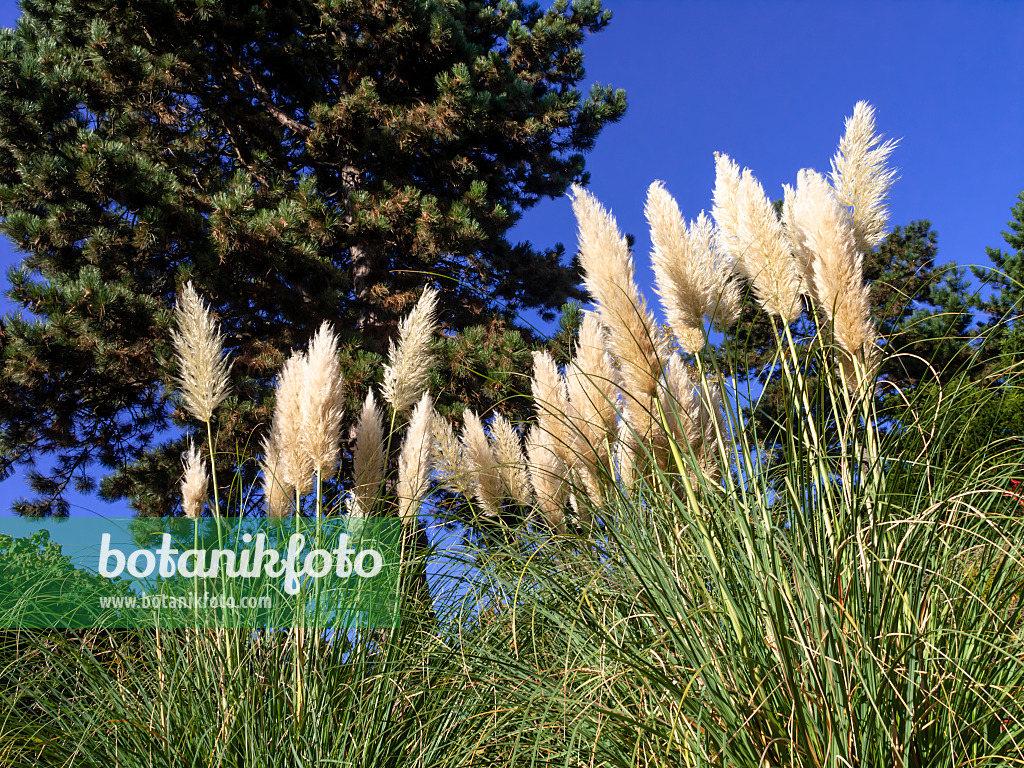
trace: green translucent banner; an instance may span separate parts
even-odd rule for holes
[[[398,590],[401,526],[397,519],[332,517],[320,519],[212,518],[145,518],[119,519],[85,517],[66,520],[0,518],[0,628],[280,628],[343,629],[357,627],[392,627],[398,622]]]

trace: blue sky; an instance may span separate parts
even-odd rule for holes
[[[588,160],[592,192],[615,213],[622,230],[635,234],[638,277],[650,297],[649,240],[642,212],[646,189],[656,179],[663,180],[688,218],[709,207],[714,178],[713,151],[723,151],[754,172],[774,200],[804,166],[826,171],[847,117],[859,99],[875,105],[880,132],[902,141],[891,159],[901,175],[892,192],[892,224],[927,218],[938,233],[939,259],[966,265],[986,265],[985,246],[1000,247],[1012,205],[1024,187],[1024,49],[1018,38],[1024,23],[1024,2],[863,1],[853,2],[703,0],[605,0],[615,15],[609,27],[584,45],[588,80],[625,88],[630,106],[623,121],[604,130]],[[574,250],[575,225],[568,200],[544,201],[526,215],[512,236],[546,246],[561,241]],[[25,490],[19,479],[0,482],[0,515]],[[74,501],[72,515],[91,509],[109,514],[124,510],[90,498]],[[19,14],[15,3],[0,1],[0,24],[11,27]],[[0,243],[0,265],[5,267],[18,259],[6,241]]]

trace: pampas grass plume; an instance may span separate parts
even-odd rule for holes
[[[355,505],[352,511],[353,516],[365,516],[370,513],[378,497],[383,478],[385,462],[383,435],[383,416],[377,404],[371,387],[363,404],[356,429],[356,442],[353,457],[353,464]]]
[[[418,400],[426,389],[429,378],[429,371],[432,360],[430,353],[430,343],[436,327],[438,292],[431,288],[426,288],[412,311],[399,325],[398,343],[391,342],[389,353],[389,363],[385,365],[382,392],[383,399],[392,406],[396,413],[404,413]]]
[[[503,495],[503,485],[496,458],[481,421],[475,412],[467,410],[464,415],[464,422],[462,434],[462,443],[463,455],[472,485],[473,493],[485,515],[492,517],[499,515]]]
[[[625,239],[620,233],[614,218],[593,195],[575,184],[570,193],[578,224],[580,260],[584,273],[584,283],[593,297],[601,319],[609,331],[608,343],[626,389],[635,395],[654,395],[667,351],[667,345],[635,282],[634,264]]]
[[[882,142],[881,137],[875,133],[875,110],[866,101],[860,101],[855,106],[853,115],[845,121],[845,133],[833,158],[831,178],[839,203],[846,208],[859,252],[866,253],[871,251],[882,241],[888,220],[886,197],[896,177],[895,172],[887,166],[888,158],[899,142],[892,140]]]
[[[344,402],[343,383],[338,356],[338,339],[325,321],[314,336],[305,358],[299,410],[301,426],[299,437],[301,449],[307,456],[315,473],[321,477],[334,471],[337,465],[340,448],[340,434]]]
[[[526,446],[530,480],[536,495],[537,504],[547,524],[558,533],[565,533],[564,507],[567,497],[567,469],[556,453],[550,436],[535,424],[527,431]]]
[[[497,414],[491,422],[491,443],[493,455],[496,461],[498,473],[504,487],[504,494],[520,506],[529,507],[533,500],[528,478],[526,472],[526,462],[519,436],[511,422],[501,414]]]
[[[412,526],[417,518],[422,498],[428,487],[431,466],[433,410],[433,404],[429,393],[425,391],[413,409],[399,456],[398,477],[396,491],[399,507],[399,516],[405,526]]]
[[[836,342],[850,357],[862,357],[873,347],[876,336],[870,313],[870,291],[863,278],[863,255],[858,249],[855,233],[844,211],[825,178],[816,172],[805,169],[799,173],[796,191],[787,192],[786,220],[795,245],[809,261],[808,269],[812,295],[819,311],[829,326]]]
[[[765,310],[791,323],[803,310],[799,298],[801,281],[789,247],[788,237],[761,185],[747,168],[740,172],[738,165],[726,155],[716,153],[716,181],[714,193],[713,216],[717,225],[719,247],[734,263],[737,270],[753,283],[755,295]]]
[[[184,513],[187,517],[196,518],[201,516],[207,497],[209,481],[205,462],[201,457],[199,450],[190,441],[188,450],[183,453],[184,474],[181,485],[182,501],[182,506]]]
[[[278,377],[275,409],[272,422],[270,442],[279,452],[280,479],[302,496],[312,490],[315,472],[311,458],[302,445],[302,407],[304,397],[303,386],[305,381],[306,355],[296,351],[286,360]]]
[[[190,413],[201,422],[209,422],[215,409],[229,394],[228,372],[230,367],[223,354],[223,338],[214,319],[192,284],[188,282],[184,287],[175,308],[176,329],[170,332],[179,366],[176,384]]]
[[[661,182],[654,182],[649,189],[645,212],[650,227],[653,246],[652,264],[655,275],[655,286],[670,325],[680,345],[685,351],[696,354],[704,347],[705,339],[702,321],[704,317],[715,318],[721,327],[729,327],[738,316],[740,302],[737,290],[730,276],[730,266],[724,259],[716,258],[711,222],[703,215],[687,229],[677,204]]]
[[[293,510],[293,495],[294,489],[285,484],[281,467],[281,452],[270,435],[264,440],[263,451],[264,456],[261,462],[261,471],[263,479],[263,491],[267,517],[284,517]]]

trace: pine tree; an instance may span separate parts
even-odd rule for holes
[[[8,316],[0,326],[0,477],[45,456],[56,462],[53,473],[34,471],[30,480],[40,498],[18,504],[20,514],[67,514],[62,492],[73,482],[82,491],[95,490],[95,463],[112,471],[99,487],[105,499],[127,498],[144,514],[174,513],[183,439],[167,441],[165,429],[192,423],[166,386],[174,376],[169,336],[174,298],[189,280],[217,312],[232,359],[232,394],[217,413],[218,445],[251,457],[269,420],[272,381],[289,349],[304,345],[324,319],[341,331],[350,414],[379,374],[388,338],[426,284],[438,287],[448,362],[475,352],[471,367],[530,366],[521,350],[530,333],[514,324],[517,311],[532,308],[547,317],[579,291],[560,245],[543,251],[505,237],[527,208],[585,178],[583,157],[605,124],[622,117],[625,94],[596,85],[585,98],[575,88],[584,76],[581,42],[610,21],[598,0],[555,1],[550,9],[498,0],[288,0],[273,3],[155,0],[134,3],[26,0],[17,29],[0,31],[0,228],[26,257],[10,275],[10,297],[35,316],[31,322]],[[441,394],[481,409],[501,392],[482,392],[463,366]],[[487,359],[475,353],[478,338],[488,338]],[[225,472],[237,464],[238,456],[225,456]]]
[[[1021,192],[1011,212],[1013,218],[1008,223],[1010,230],[1002,233],[1005,242],[1012,250],[1008,252],[997,248],[986,248],[986,254],[994,265],[991,269],[971,268],[976,276],[992,293],[975,302],[975,306],[987,314],[985,327],[991,335],[991,339],[1003,354],[1021,354],[1024,350],[1024,330],[1019,322],[1024,310],[1024,192]]]

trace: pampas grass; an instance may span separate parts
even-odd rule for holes
[[[326,321],[318,330],[311,341],[305,358],[299,412],[300,425],[299,444],[302,451],[308,458],[318,481],[327,473],[333,473],[337,466],[340,449],[340,435],[344,401],[343,384],[338,357],[338,339]]]
[[[717,225],[719,246],[733,261],[737,270],[753,284],[755,294],[765,311],[789,323],[796,319],[803,308],[799,300],[801,283],[785,231],[762,187],[749,169],[740,170],[738,165],[726,155],[716,153],[716,180],[714,192],[713,216]]]
[[[207,498],[209,481],[205,463],[202,459],[199,451],[191,441],[188,450],[183,454],[184,476],[181,484],[182,506],[185,516],[193,518],[197,518],[201,516]]]
[[[415,523],[422,499],[428,488],[431,465],[433,406],[429,393],[424,392],[412,412],[399,458],[398,475],[396,491],[399,507],[399,517],[407,528]]]
[[[825,178],[810,169],[799,173],[796,191],[786,189],[785,217],[795,249],[805,263],[810,292],[827,328],[848,357],[866,362],[872,359],[876,334],[870,314],[870,294],[863,278],[863,260],[852,225]]]
[[[847,216],[852,227],[858,250],[862,253],[870,252],[882,241],[888,220],[887,195],[896,177],[895,171],[887,167],[888,158],[899,142],[892,140],[883,142],[875,128],[875,109],[862,100],[855,105],[853,115],[846,120],[845,133],[832,160],[831,180],[839,203],[847,208]]]
[[[650,226],[653,246],[652,259],[656,288],[670,326],[680,346],[688,353],[695,354],[705,346],[705,336],[702,322],[703,318],[716,321],[717,327],[726,328],[733,324],[739,315],[740,299],[728,260],[717,252],[711,222],[703,213],[687,228],[677,204],[661,182],[656,182],[649,187],[645,213]]]
[[[223,353],[223,337],[210,312],[190,282],[184,286],[175,308],[176,329],[170,332],[179,369],[175,382],[181,393],[185,406],[194,417],[201,422],[208,423],[217,407],[229,394],[229,365]]]
[[[389,363],[384,366],[384,376],[382,388],[382,395],[385,401],[390,404],[396,413],[403,414],[420,398],[426,388],[432,359],[429,353],[429,345],[435,329],[438,294],[434,289],[426,288],[412,311],[400,324],[397,343],[391,342],[389,354]]]
[[[377,404],[371,387],[363,403],[356,429],[356,443],[353,455],[353,505],[349,512],[354,516],[365,516],[371,513],[379,496],[384,477],[385,453],[383,416]]]
[[[498,468],[498,463],[479,416],[468,408],[463,417],[464,421],[461,439],[462,443],[462,452],[472,485],[472,493],[484,515],[497,518],[502,508],[503,490],[502,478]]]

